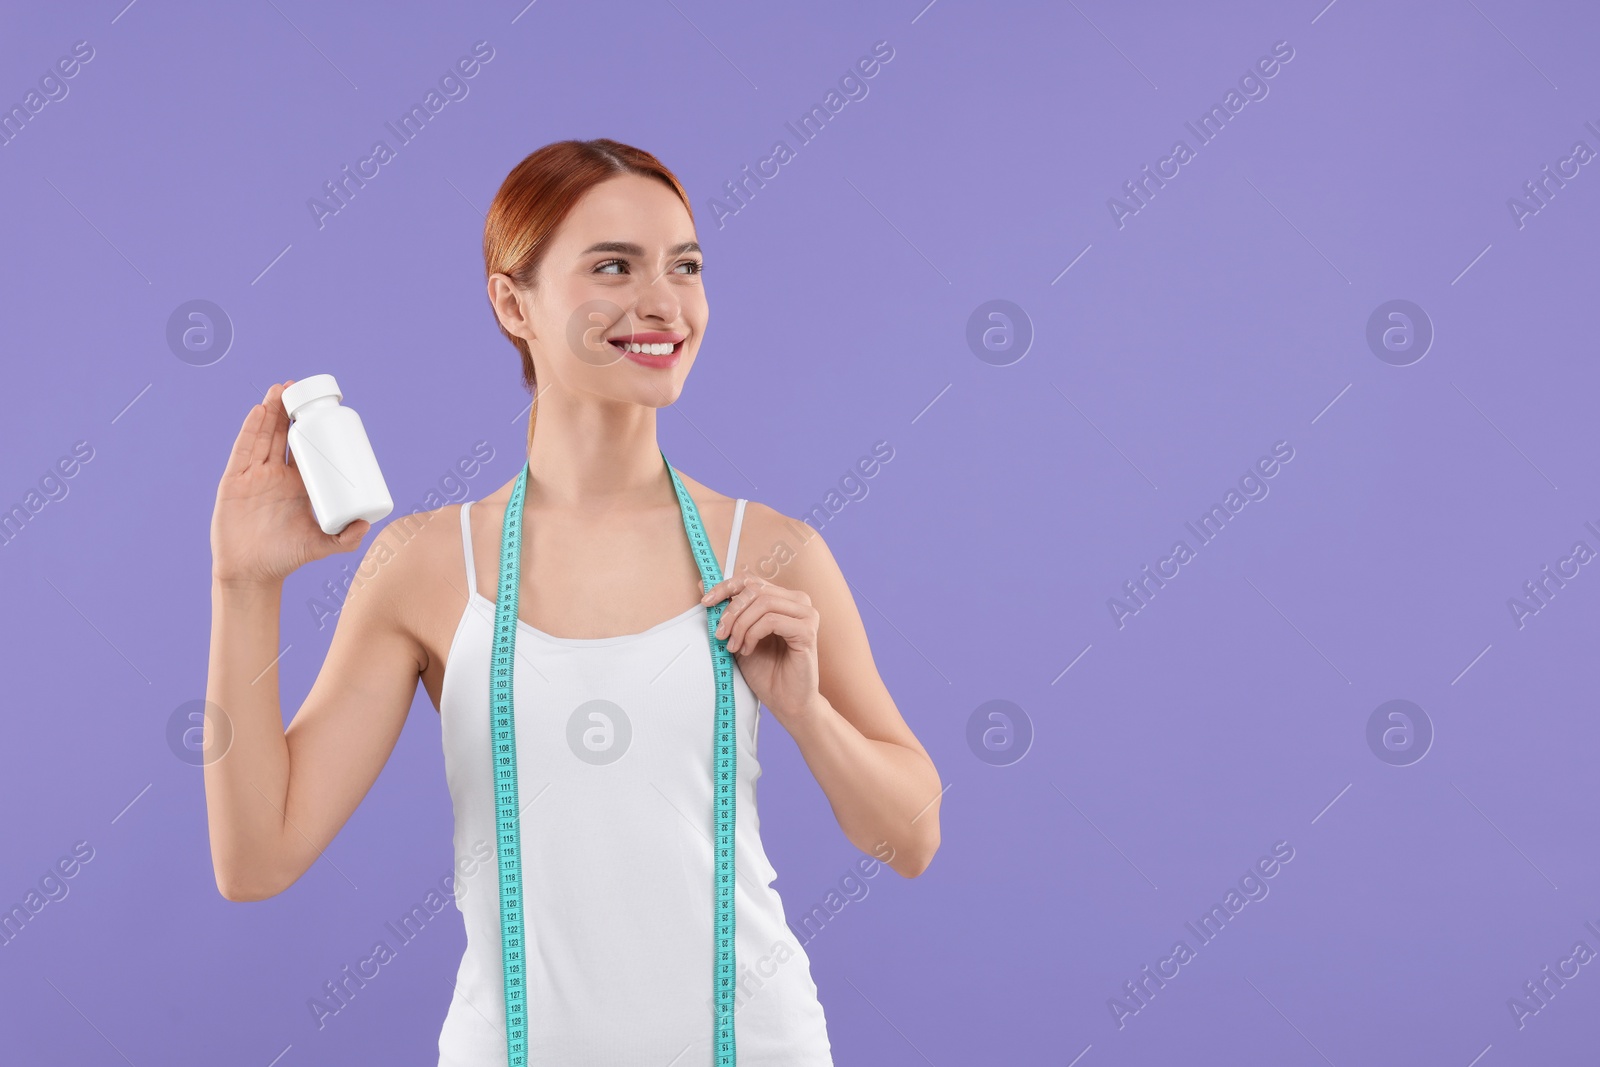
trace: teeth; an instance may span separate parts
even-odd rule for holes
[[[619,345],[624,350],[642,354],[659,355],[670,354],[675,345],[666,343],[650,344],[643,344],[631,343]]]

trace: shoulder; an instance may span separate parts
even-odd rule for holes
[[[876,677],[866,629],[852,588],[822,533],[810,523],[753,500],[748,505],[734,579],[756,579],[797,593],[820,619],[817,647],[822,668],[824,692],[841,710],[849,705],[841,690],[853,688],[858,691]]]
[[[741,530],[739,555],[735,569],[739,575],[754,576],[812,594],[832,583],[839,570],[830,548],[819,531],[808,522],[781,512],[762,502],[752,499],[747,502]]]
[[[756,499],[744,498],[746,502],[738,533],[739,546],[735,568],[736,575],[750,575],[798,588],[805,588],[794,583],[808,579],[816,572],[832,566],[832,557],[818,531],[807,522],[785,514]],[[722,493],[679,471],[679,476],[703,517],[716,513],[721,521],[731,523],[739,498]],[[780,571],[788,578],[779,578]]]
[[[447,615],[452,597],[458,614],[466,591],[461,586],[459,561],[454,572],[445,569],[449,552],[461,559],[460,505],[453,505],[400,515],[363,539],[365,547],[342,554],[347,558],[361,552],[336,614],[335,641],[354,642],[356,647],[375,648],[374,642],[400,639],[422,671],[430,660],[430,650],[437,642],[438,619]]]
[[[437,613],[460,580],[446,580],[460,572],[462,559],[461,512],[463,504],[453,503],[432,509],[412,512],[393,518],[370,537],[350,587],[349,601],[359,597],[390,616],[403,628],[415,632]],[[453,594],[458,600],[466,593],[464,589]]]
[[[398,575],[414,570],[429,569],[429,563],[439,563],[450,545],[460,552],[461,512],[465,504],[450,504],[436,509],[408,513],[394,518],[378,531],[368,548],[365,562],[395,564],[393,571]]]

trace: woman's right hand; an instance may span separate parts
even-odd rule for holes
[[[218,488],[210,535],[213,560],[213,579],[229,585],[276,584],[305,563],[358,548],[371,523],[358,518],[334,536],[321,532],[303,482],[286,441],[290,421],[281,400],[282,390],[293,381],[272,385],[262,403],[254,406],[245,417]]]

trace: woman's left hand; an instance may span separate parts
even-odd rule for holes
[[[727,579],[713,586],[702,598],[702,604],[711,605],[731,597],[719,621],[715,636],[725,639],[728,650],[736,655],[739,668],[751,690],[788,729],[793,718],[807,714],[819,693],[817,638],[820,616],[806,593],[781,586],[755,575]]]

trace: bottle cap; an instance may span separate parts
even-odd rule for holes
[[[281,397],[285,409],[291,420],[295,417],[297,409],[310,401],[328,396],[342,400],[342,393],[334,377],[329,374],[318,374],[298,380],[283,390]]]

